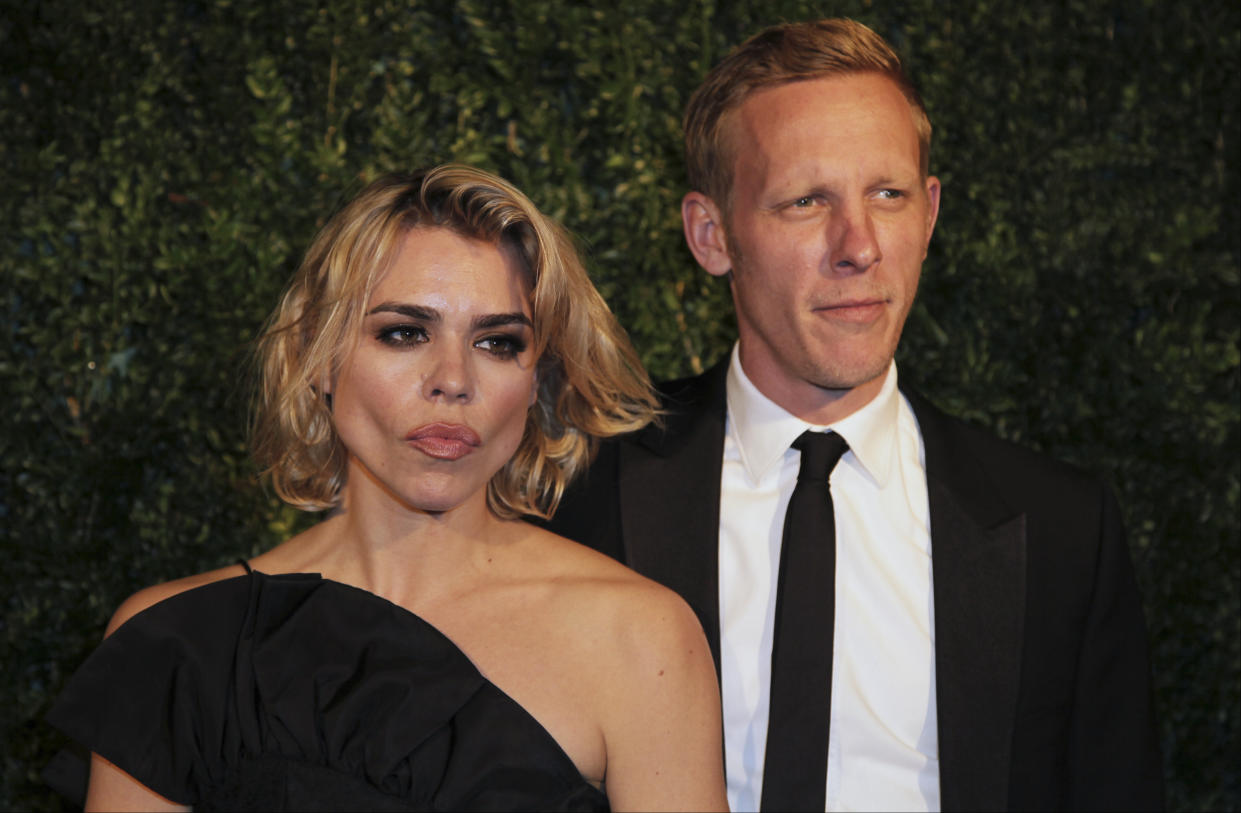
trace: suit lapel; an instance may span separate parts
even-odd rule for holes
[[[1026,584],[1026,515],[1012,511],[994,489],[989,473],[959,440],[960,431],[953,421],[914,393],[905,392],[917,416],[924,443],[931,523],[935,623],[935,646],[941,797],[943,810],[1000,809],[1007,808],[1012,743],[1020,679]]]
[[[954,421],[913,392],[905,391],[917,418],[925,447],[932,544],[941,803],[944,810],[1007,808],[1012,743],[1020,677],[1026,586],[1026,516],[1007,507],[979,462],[959,440],[960,430]],[[650,427],[621,448],[619,495],[626,561],[632,568],[680,593],[699,616],[719,670],[718,550],[719,492],[724,432],[726,360],[703,375],[664,388],[667,413],[663,427]]]
[[[621,446],[619,494],[626,563],[639,572],[675,590],[687,600],[703,626],[719,673],[718,546],[720,486],[724,434],[726,359],[701,376],[664,387],[666,414],[663,427],[650,427],[633,442]]]

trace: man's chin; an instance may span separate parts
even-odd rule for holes
[[[879,387],[892,361],[892,356],[888,357],[874,360],[864,360],[852,365],[828,364],[819,365],[806,376],[806,380],[825,390],[833,391],[843,395],[850,391],[870,386]]]

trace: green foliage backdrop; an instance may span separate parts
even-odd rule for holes
[[[1236,4],[1214,2],[896,2],[496,0],[318,0],[128,2],[4,0],[0,7],[0,357],[0,600],[4,601],[0,808],[56,809],[37,772],[63,741],[40,720],[65,678],[95,644],[112,609],[133,589],[263,550],[306,521],[259,487],[244,448],[247,346],[316,227],[346,196],[379,172],[454,159],[506,175],[581,237],[591,272],[658,378],[700,369],[726,351],[734,332],[726,289],[697,268],[680,240],[678,203],[685,186],[678,123],[687,96],[708,67],[741,38],[772,22],[845,14],[870,24],[904,51],[937,127],[932,162],[945,187],[941,220],[900,356],[902,373],[951,411],[1103,474],[1121,495],[1148,616],[1172,808],[1239,809],[1239,324],[1241,320],[1238,158],[1241,31]]]

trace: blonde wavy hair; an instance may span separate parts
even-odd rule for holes
[[[538,398],[528,413],[523,437],[513,457],[489,480],[488,507],[501,518],[552,516],[568,482],[588,465],[600,439],[639,429],[658,416],[657,401],[648,378],[627,336],[590,280],[566,231],[541,213],[516,187],[489,173],[462,165],[445,165],[408,174],[389,174],[371,183],[323,227],[282,295],[257,344],[256,365],[258,374],[251,433],[253,454],[282,500],[306,511],[322,510],[339,505],[349,457],[336,431],[329,399],[319,385],[335,376],[355,338],[370,294],[397,254],[403,237],[417,227],[443,227],[465,236],[513,247],[531,276],[534,343],[538,374]]]

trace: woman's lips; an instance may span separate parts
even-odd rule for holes
[[[477,433],[467,426],[454,424],[433,423],[416,428],[405,437],[409,445],[430,457],[445,460],[457,460],[467,455],[482,443]]]

